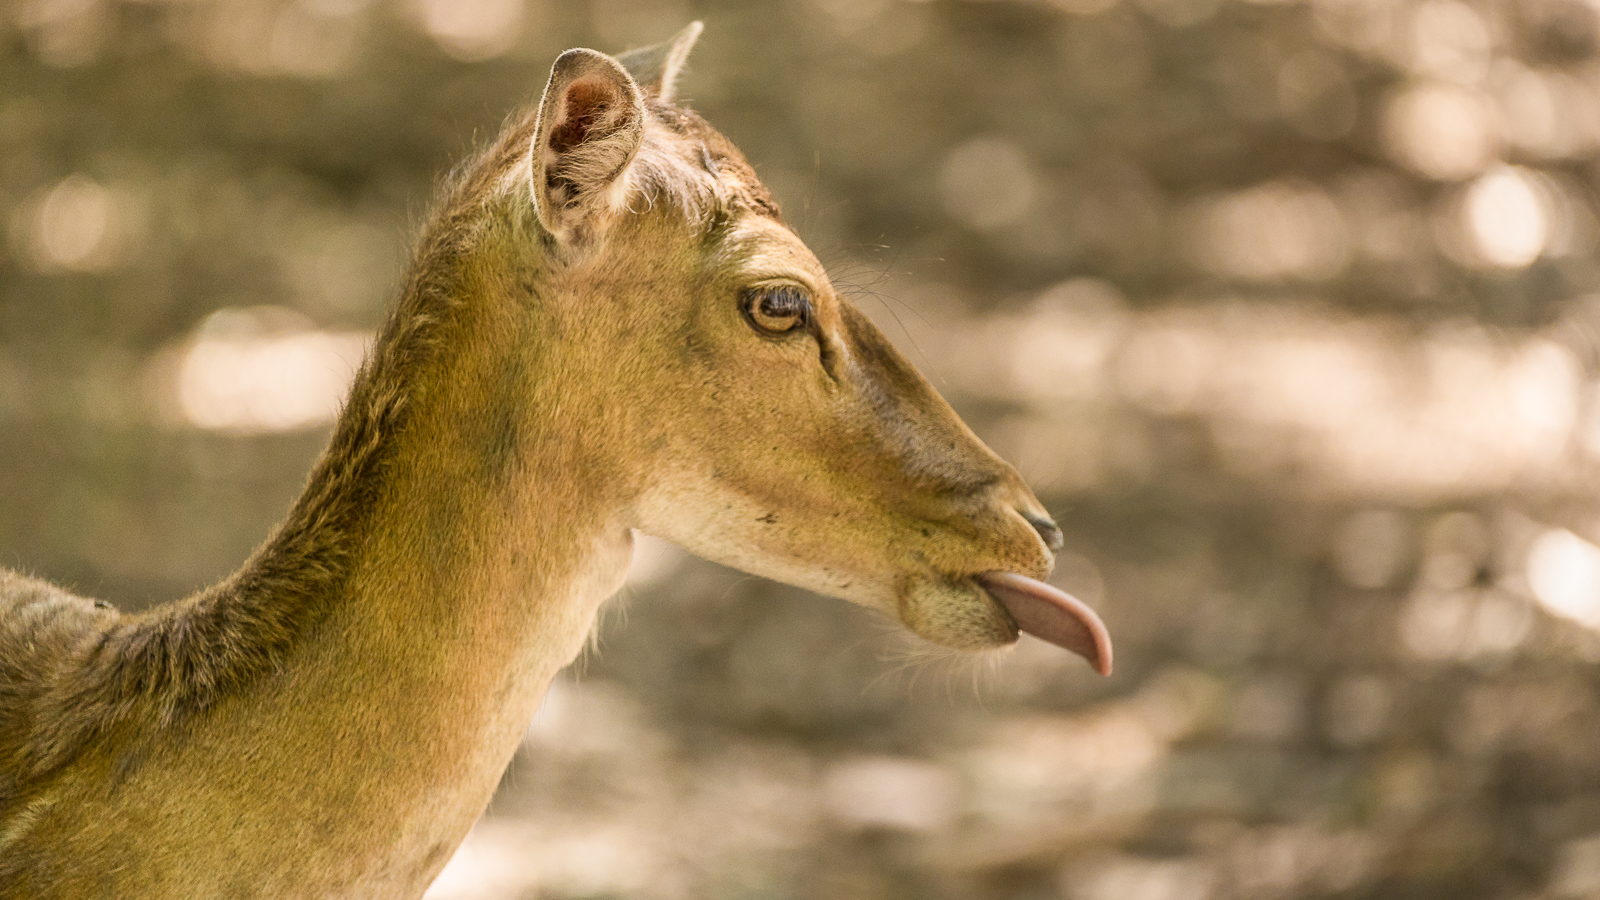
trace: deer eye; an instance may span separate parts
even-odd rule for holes
[[[783,335],[807,325],[811,317],[811,303],[804,289],[791,285],[774,285],[744,289],[742,299],[742,308],[745,319],[759,332],[768,335]]]

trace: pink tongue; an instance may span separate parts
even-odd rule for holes
[[[1108,632],[1097,614],[1081,601],[1050,585],[1015,573],[991,572],[976,576],[976,580],[1008,611],[1021,630],[1084,657],[1103,676],[1112,672],[1112,648]]]

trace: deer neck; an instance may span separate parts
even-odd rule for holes
[[[363,796],[375,823],[416,822],[415,842],[457,841],[487,802],[553,676],[582,650],[601,603],[621,586],[631,553],[626,486],[606,454],[603,418],[587,404],[541,308],[553,287],[524,266],[480,260],[464,262],[435,307],[429,333],[407,350],[405,322],[390,325],[358,383],[331,447],[286,529],[290,559],[298,522],[348,522],[326,616],[291,656],[280,699],[302,744],[306,736],[348,763],[308,777],[340,781],[319,794]],[[387,415],[397,393],[403,413],[370,427],[361,417]],[[376,449],[371,460],[352,449],[369,430]],[[407,299],[398,315],[427,315]],[[274,565],[270,548],[259,563]]]
[[[599,604],[620,587],[631,552],[631,533],[624,521],[625,490],[596,443],[595,411],[582,402],[583,390],[550,369],[560,363],[541,317],[527,312],[538,296],[518,296],[510,284],[468,283],[437,338],[441,348],[426,369],[411,375],[411,409],[382,470],[373,505],[348,565],[347,594],[364,619],[382,611],[383,626],[372,630],[371,639],[410,654],[420,645],[444,655],[458,649],[476,666],[492,659],[503,667],[536,675],[542,683],[575,657],[587,636]]]
[[[477,666],[491,659],[504,670],[526,673],[541,685],[580,651],[600,603],[620,587],[631,550],[631,533],[623,519],[628,494],[615,461],[606,457],[605,420],[581,383],[574,385],[549,305],[557,289],[547,268],[514,240],[488,241],[459,263],[448,308],[430,339],[436,348],[418,371],[397,373],[412,406],[383,466],[372,512],[350,563],[350,594],[364,617],[383,609],[385,622],[370,638],[411,653],[419,644],[443,655],[459,650]]]

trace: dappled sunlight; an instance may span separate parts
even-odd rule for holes
[[[317,0],[301,3],[242,2],[230,8],[216,6],[198,9],[185,23],[201,55],[217,68],[264,76],[288,76],[305,79],[328,79],[347,73],[357,57],[361,41],[369,23],[364,13],[372,0]]]
[[[412,5],[418,20],[429,35],[450,55],[462,60],[475,61],[502,55],[517,43],[524,20],[526,5],[520,0],[482,0],[470,4],[450,0],[414,0]]]
[[[302,315],[280,308],[220,309],[205,320],[190,339],[155,356],[148,377],[157,404],[172,419],[195,428],[243,434],[280,432],[325,426],[333,422],[371,338],[366,332],[330,332],[314,329]]]
[[[1600,89],[1591,78],[1580,77],[1566,71],[1531,69],[1514,60],[1500,60],[1496,65],[1491,85],[1507,140],[1519,149],[1543,158],[1558,159],[1593,152],[1600,143]]]
[[[533,99],[561,50],[637,48],[705,19],[680,95],[738,144],[846,298],[861,309],[1035,491],[1065,536],[1049,581],[1097,610],[1116,642],[1117,672],[1098,680],[1072,655],[1033,637],[977,656],[930,647],[886,615],[732,571],[638,533],[624,583],[576,664],[556,676],[488,810],[427,894],[430,900],[960,897],[964,900],[1283,900],[1494,893],[1529,900],[1600,896],[1600,355],[1600,0],[785,0],[742,6],[687,0],[205,0],[23,0],[0,16],[0,228],[0,559],[135,609],[215,583],[249,555],[301,490],[373,335],[406,280],[407,250],[446,171]],[[670,313],[651,296],[617,306],[643,318]],[[795,353],[796,380],[818,374],[816,353]]]
[[[1206,900],[1212,896],[1217,876],[1211,866],[1198,860],[1152,858],[1118,855],[1098,858],[1074,864],[1068,871],[1069,877],[1063,879],[1064,895],[1072,900]]]
[[[936,831],[950,826],[956,813],[959,784],[948,767],[918,760],[887,757],[861,757],[841,760],[830,764],[823,776],[822,790],[828,810],[841,820],[863,827],[878,827],[920,832]]]
[[[1564,900],[1594,896],[1600,889],[1600,832],[1569,841],[1561,847],[1551,885],[1551,896]]]
[[[1530,633],[1533,622],[1532,610],[1525,599],[1496,589],[1444,591],[1422,587],[1409,598],[1401,614],[1400,629],[1405,648],[1419,658],[1434,660],[1469,660],[1502,656],[1516,649]]]
[[[1045,808],[1061,804],[1115,808],[1119,800],[1167,753],[1166,742],[1133,710],[1111,709],[1097,715],[1068,718],[1031,718],[1002,723],[984,748],[975,751],[970,763],[977,785],[976,807],[981,811],[1015,804]]]
[[[1453,180],[1476,174],[1492,160],[1496,150],[1496,137],[1492,129],[1491,110],[1485,98],[1478,92],[1457,85],[1425,83],[1403,89],[1388,102],[1384,112],[1385,138],[1390,151],[1398,161],[1422,175],[1441,180]]]
[[[1027,328],[1015,333],[1003,322],[996,323],[1003,331],[996,339],[1010,342],[1009,351],[996,361],[1009,367],[1010,381],[1020,393],[1043,400],[1092,397],[1105,390],[1104,377],[1109,356],[1123,339],[1128,317],[1124,310],[1126,302],[1120,292],[1104,281],[1084,278],[1066,282],[1041,294],[1034,302]]]
[[[82,174],[73,174],[54,185],[36,199],[32,207],[30,220],[14,224],[14,233],[28,236],[27,251],[36,267],[46,271],[55,270],[89,271],[105,268],[116,260],[121,229],[125,229],[127,212],[117,196],[96,181]],[[26,216],[30,210],[25,205],[13,215]]]
[[[1535,542],[1529,555],[1527,566],[1527,578],[1534,595],[1545,608],[1556,614],[1592,629],[1600,630],[1600,548],[1565,529],[1553,529],[1541,535]]]
[[[1533,262],[1545,248],[1551,228],[1549,202],[1537,181],[1528,172],[1512,167],[1502,167],[1481,177],[1468,190],[1464,204],[1464,211],[1479,256],[1489,264],[1510,268],[1520,268]]]
[[[1408,65],[1420,75],[1465,84],[1479,84],[1488,73],[1492,48],[1490,32],[1482,16],[1471,5],[1453,0],[1427,0],[1414,8],[1408,30]]]
[[[1309,184],[1273,183],[1203,202],[1192,212],[1186,236],[1194,258],[1204,269],[1249,281],[1298,280],[1324,280],[1338,275],[1349,260],[1349,244],[1345,223],[1337,206],[1321,189]]]
[[[1013,223],[1023,216],[1035,199],[1037,184],[1027,159],[1015,145],[998,138],[982,136],[951,150],[941,168],[939,185],[943,202],[952,216],[976,229],[986,230]]]
[[[522,894],[538,885],[537,874],[529,864],[528,849],[531,843],[521,829],[507,829],[488,822],[480,822],[456,851],[424,896],[428,900],[473,900]]]
[[[986,741],[962,755],[959,765],[971,786],[962,827],[933,840],[941,868],[960,870],[1004,866],[1036,854],[1044,846],[1075,842],[1098,831],[1123,829],[1155,809],[1159,798],[1158,764],[1169,753],[1167,741],[1139,716],[1136,708],[1117,707],[1071,716],[1024,716],[996,722]]]
[[[1052,401],[1074,400],[1076,440],[1088,440],[1110,420],[1131,413],[1198,418],[1209,424],[1221,458],[1242,476],[1298,468],[1303,489],[1426,497],[1449,491],[1594,483],[1600,472],[1573,451],[1592,388],[1573,348],[1542,333],[1497,333],[1453,321],[1413,334],[1389,317],[1355,318],[1315,306],[1234,302],[1129,314],[1109,295],[1066,286],[1046,293],[1031,313],[1002,317],[918,340],[933,342],[946,374],[961,392],[979,397],[1034,397],[1040,428],[1050,428]],[[1065,469],[1083,457],[1069,453],[1036,477],[1075,477]]]
[[[547,829],[492,818],[479,821],[424,895],[425,900],[491,900],[495,898],[525,896],[532,892],[556,892],[565,896],[592,896],[598,894],[637,891],[651,880],[654,867],[648,854],[641,851],[641,834],[634,828],[614,827],[562,833]]]

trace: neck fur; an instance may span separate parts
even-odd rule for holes
[[[60,723],[32,747],[31,767],[37,775],[54,768],[98,735],[131,728],[151,733],[179,727],[228,697],[247,695],[265,680],[304,682],[293,670],[304,665],[338,666],[355,659],[381,680],[385,666],[405,668],[407,683],[438,690],[437,703],[464,715],[469,707],[514,735],[530,717],[550,678],[580,651],[601,602],[621,585],[631,547],[624,487],[592,459],[583,422],[563,421],[564,399],[544,369],[551,336],[538,333],[537,307],[548,297],[551,277],[538,236],[525,233],[526,214],[492,217],[456,200],[429,230],[403,297],[362,368],[330,443],[288,519],[242,568],[226,581],[182,601],[122,619],[80,655],[84,674],[47,700],[41,722]],[[490,166],[480,165],[457,193],[481,187]]]

